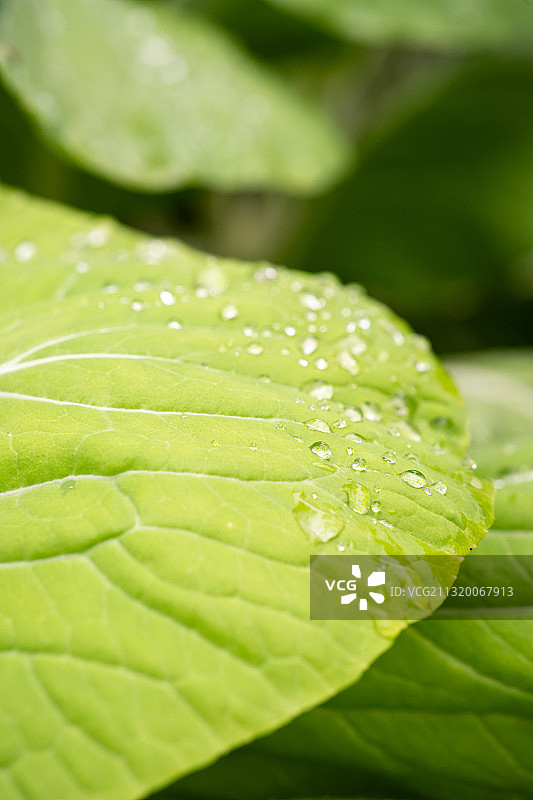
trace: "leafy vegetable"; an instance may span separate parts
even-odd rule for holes
[[[460,621],[426,620],[402,634],[392,649],[378,660],[358,683],[318,709],[303,716],[282,731],[237,752],[177,785],[180,799],[201,797],[250,798],[314,795],[342,796],[354,791],[390,792],[391,796],[444,800],[465,796],[472,800],[526,800],[532,796],[531,743],[533,736],[533,621],[511,619],[499,621]],[[532,386],[532,353],[491,354],[460,359],[451,366],[469,400],[474,421],[479,407],[499,406],[500,418],[493,416],[499,435],[500,466],[491,461],[492,474],[498,475],[495,526],[468,562],[471,576],[478,561],[476,554],[533,554],[533,457],[530,450],[528,462],[513,446],[513,434],[506,440],[504,430],[514,432],[513,410]],[[518,489],[523,488],[521,529],[513,525]],[[533,422],[521,432],[526,441],[533,433]],[[478,560],[480,586],[484,578],[482,560]],[[509,472],[509,459],[514,458],[514,472]],[[254,778],[258,773],[263,778],[261,787]],[[481,457],[480,470],[488,472]],[[169,790],[163,797],[177,796]],[[482,456],[483,446],[475,449]]]
[[[403,625],[309,621],[308,616],[308,562],[314,552],[468,552],[483,535],[491,505],[491,490],[460,465],[465,440],[462,410],[453,385],[421,338],[356,286],[343,287],[333,278],[218,260],[175,242],[150,239],[115,225],[5,190],[1,195],[0,318],[0,794],[3,800],[67,798],[134,798],[281,724],[355,680],[392,641]],[[346,503],[355,482],[379,500],[363,515]],[[415,468],[424,478],[417,489],[403,478]]]
[[[131,188],[155,191],[172,189],[185,184],[205,184],[223,189],[271,187],[299,192],[316,192],[335,179],[347,161],[347,148],[340,134],[320,112],[250,59],[208,22],[158,3],[142,4],[121,0],[7,0],[0,9],[0,63],[4,81],[43,130],[47,137],[85,168]]]
[[[357,0],[270,0],[275,4],[297,14],[308,16],[345,37],[351,39],[380,43],[385,42],[404,43],[445,50],[493,49],[524,47],[530,40],[533,23],[533,12],[528,3],[521,0],[511,0],[504,4],[497,0],[435,0],[430,3],[424,0]]]

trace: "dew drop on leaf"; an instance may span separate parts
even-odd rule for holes
[[[228,304],[222,308],[221,313],[221,317],[224,321],[228,321],[237,318],[238,314],[238,308],[233,304]]]
[[[317,419],[312,419],[306,422],[305,424],[307,428],[327,433],[332,433],[331,429],[328,423],[320,418],[315,418]]]
[[[423,488],[427,482],[425,476],[420,472],[416,470],[407,470],[401,474],[403,481],[414,488]]]
[[[318,441],[310,446],[310,450],[316,455],[320,458],[324,460],[329,460],[331,457],[331,450],[327,443],[320,441]]]
[[[343,486],[343,490],[346,492],[349,506],[357,513],[362,515],[367,514],[370,508],[370,491],[367,487],[357,483],[350,483]]]
[[[299,501],[293,511],[296,520],[301,529],[308,535],[311,540],[318,540],[322,542],[327,542],[338,536],[344,527],[344,523],[335,509],[319,508],[300,496]]]

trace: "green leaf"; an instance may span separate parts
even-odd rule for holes
[[[309,17],[329,29],[348,39],[367,41],[375,44],[394,43],[413,45],[444,50],[455,50],[462,51],[525,47],[530,42],[533,23],[533,11],[527,1],[513,0],[503,3],[499,0],[433,0],[429,3],[424,0],[358,0],[269,0],[294,14]]]
[[[238,751],[206,770],[181,782],[161,797],[198,798],[220,797],[252,800],[309,793],[341,796],[353,790],[383,792],[402,798],[410,793],[425,800],[452,800],[458,797],[473,800],[528,800],[533,794],[533,774],[531,770],[531,743],[533,736],[533,620],[516,620],[514,611],[511,619],[499,621],[464,621],[426,620],[403,633],[390,651],[380,658],[358,683],[323,706],[303,716],[271,737]],[[506,473],[511,486],[513,474],[525,476],[523,502],[520,528],[511,525],[518,498],[497,479],[496,524],[468,562],[470,579],[478,575],[479,585],[486,585],[480,554],[533,554],[533,451],[527,464],[510,446],[514,440],[514,416],[507,411],[533,383],[531,353],[513,351],[456,359],[451,367],[468,399],[472,417],[480,407],[499,406],[503,421],[494,414],[490,418],[499,434],[507,423],[511,438],[499,440],[500,465],[490,464],[497,476],[514,456],[517,473]],[[521,431],[526,438],[533,435],[532,419]],[[262,775],[261,787],[253,778]]]
[[[5,0],[0,10],[0,67],[5,83],[51,141],[84,168],[130,188],[151,191],[170,190],[185,184],[206,185],[224,189],[268,187],[297,192],[314,192],[332,182],[347,163],[348,150],[342,137],[322,113],[247,56],[220,31],[206,21],[157,3],[142,4],[121,0],[15,0]]]
[[[449,361],[448,366],[456,380],[461,386],[464,396],[468,399],[471,435],[477,458],[483,458],[485,452],[494,451],[500,465],[510,454],[503,450],[503,439],[507,445],[510,439],[523,439],[533,435],[533,350],[516,350],[512,351],[495,351],[472,355],[458,356]],[[498,477],[497,466],[484,465],[486,474]]]
[[[464,414],[454,387],[422,338],[356,286],[342,287],[335,278],[219,260],[172,241],[153,240],[104,221],[4,190],[0,195],[0,755],[1,800],[67,798],[131,799],[197,768],[235,746],[271,730],[352,682],[391,642],[404,625],[309,621],[309,555],[318,553],[467,552],[482,538],[491,506],[491,486],[479,484],[460,463],[464,448]],[[346,503],[354,482],[379,495],[382,510],[360,515]],[[416,490],[401,478],[415,463],[427,485]],[[446,496],[430,487],[445,480]]]

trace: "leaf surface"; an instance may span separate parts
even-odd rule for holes
[[[0,194],[0,764],[1,800],[65,798],[131,799],[197,768],[235,746],[271,730],[352,682],[393,640],[404,625],[309,621],[309,555],[319,553],[466,553],[479,542],[491,512],[492,490],[461,465],[465,439],[463,411],[453,384],[422,339],[357,286],[343,287],[330,275],[315,277],[272,267],[217,260],[173,241],[153,240],[115,225],[5,190]],[[373,501],[364,514],[347,503],[355,483]],[[415,468],[422,477],[417,489],[404,479]]]
[[[319,190],[336,178],[347,162],[347,147],[341,135],[319,111],[240,50],[225,34],[200,18],[158,3],[143,4],[124,0],[6,0],[0,10],[0,64],[3,80],[43,131],[47,138],[84,168],[130,188],[151,191],[171,190],[185,184],[204,185],[225,189],[268,187],[304,193]]]
[[[433,800],[450,800],[462,796],[474,800],[527,800],[532,796],[531,743],[533,736],[533,620],[518,620],[514,610],[511,618],[495,621],[427,620],[402,633],[392,649],[375,662],[358,683],[274,735],[232,754],[208,769],[180,783],[161,797],[195,798],[199,797],[252,798],[315,795],[344,796],[357,790]],[[522,450],[516,446],[515,413],[532,385],[532,353],[511,351],[458,358],[450,366],[469,402],[472,418],[491,407],[491,414],[484,417],[487,428],[475,440],[481,472],[496,475],[496,524],[467,563],[471,579],[478,573],[479,585],[486,585],[481,554],[533,554],[533,452],[524,448],[532,439],[533,423],[522,423]],[[484,455],[491,421],[498,438],[487,462]],[[526,414],[531,407],[526,402],[521,410]],[[263,779],[261,788],[255,778],[259,773]]]
[[[397,43],[415,45],[443,50],[455,50],[462,51],[524,47],[530,39],[533,28],[533,11],[528,3],[517,0],[510,0],[504,4],[497,0],[432,0],[431,4],[423,0],[370,0],[277,0],[269,0],[294,14],[307,16],[348,39],[367,41],[374,43]]]

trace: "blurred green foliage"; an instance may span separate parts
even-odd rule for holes
[[[345,281],[360,281],[430,338],[441,353],[498,345],[532,345],[533,329],[533,6],[525,0],[441,0],[430,4],[417,0],[343,0],[333,3],[322,0],[159,0],[142,4],[127,0],[99,0],[99,26],[82,28],[87,38],[82,49],[68,44],[75,32],[77,16],[87,13],[87,0],[5,1],[0,8],[0,70],[5,89],[0,90],[0,180],[85,209],[110,213],[126,223],[159,235],[173,234],[214,253],[283,262],[300,269],[336,271]],[[219,63],[204,55],[206,68],[237,58],[232,87],[195,79],[203,74],[201,61],[182,81],[188,105],[174,86],[159,87],[153,74],[145,83],[141,69],[137,86],[125,80],[124,52],[119,52],[121,36],[110,35],[109,21],[148,10],[161,20],[158,30],[138,30],[139,45],[158,60],[171,40],[175,57],[186,51],[188,62],[195,57],[188,36],[215,37]],[[275,124],[259,124],[251,161],[243,157],[232,126],[242,115],[241,77],[246,90],[263,100],[266,92],[275,107]],[[132,104],[149,111],[150,146],[144,147],[142,129],[122,124]],[[217,134],[208,148],[197,150],[192,167],[182,155],[206,124]],[[155,182],[144,161],[122,158],[128,152],[158,154],[157,141],[166,142]],[[94,160],[91,114],[103,136],[104,162]],[[61,126],[46,114],[47,105],[62,103]],[[114,113],[97,103],[104,87]],[[44,116],[35,105],[35,96],[48,96]],[[350,152],[341,155],[343,139],[350,142]],[[295,161],[306,165],[303,179]],[[88,124],[80,136],[80,118]]]

